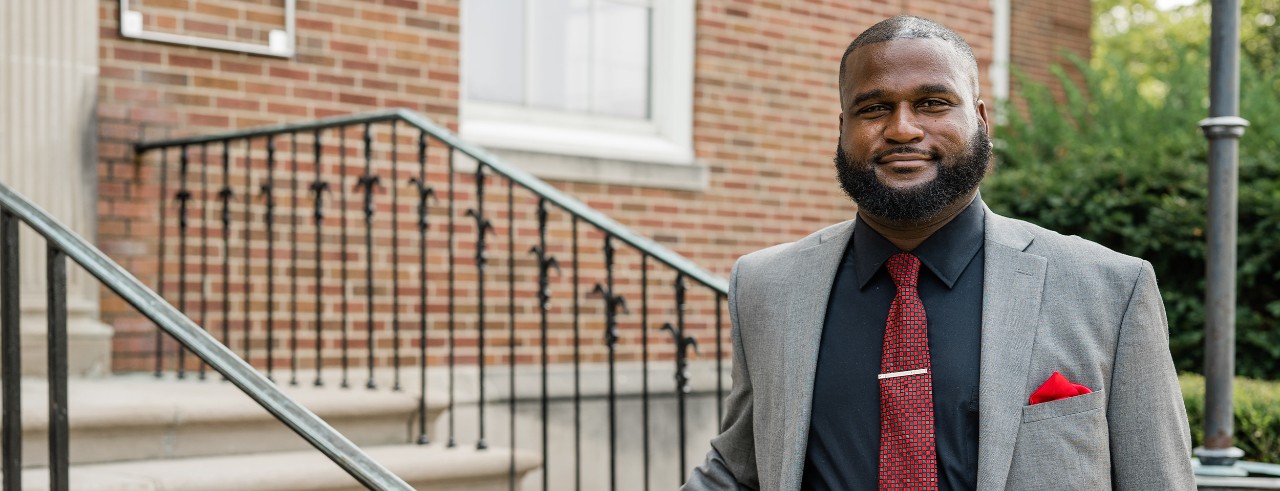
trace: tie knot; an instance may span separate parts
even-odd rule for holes
[[[900,290],[916,290],[920,267],[920,262],[919,258],[908,252],[900,252],[890,257],[887,262],[887,268],[896,286]]]

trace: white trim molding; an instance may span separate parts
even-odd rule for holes
[[[284,0],[284,13],[285,25],[280,29],[273,29],[269,32],[267,45],[202,37],[197,36],[151,31],[147,30],[144,24],[142,12],[129,9],[130,0],[119,0],[119,31],[122,37],[157,42],[236,52],[283,58],[292,58],[296,52],[296,0]]]
[[[1010,95],[1010,74],[1011,16],[1011,9],[1010,0],[991,0],[993,15],[993,26],[992,41],[993,49],[992,62],[989,68],[989,75],[995,100],[1001,102],[1007,101]]]

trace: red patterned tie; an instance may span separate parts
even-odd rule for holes
[[[927,327],[924,307],[917,290],[920,260],[912,254],[903,252],[888,258],[887,268],[898,290],[890,307],[884,338],[881,364],[880,387],[881,431],[879,469],[879,490],[938,490],[935,432]]]

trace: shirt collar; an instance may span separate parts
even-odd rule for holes
[[[984,220],[983,205],[980,196],[976,196],[973,200],[960,214],[929,237],[913,251],[923,264],[949,288],[953,286],[972,258],[981,249],[984,235]],[[862,220],[856,220],[851,244],[856,253],[853,257],[859,288],[864,288],[889,257],[901,251]]]

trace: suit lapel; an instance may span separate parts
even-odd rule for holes
[[[811,404],[817,359],[828,302],[836,273],[853,230],[853,221],[832,227],[819,237],[819,243],[796,254],[788,271],[784,272],[789,281],[786,291],[790,325],[786,327],[786,343],[783,353],[783,387],[777,388],[787,393],[782,427],[786,429],[783,438],[780,489],[786,491],[797,491],[801,484],[811,412]]]
[[[1044,257],[1023,252],[1031,243],[1032,235],[1020,225],[986,210],[983,303],[980,369],[980,397],[978,484],[979,490],[1001,490],[1005,486],[1021,421],[1022,408],[1026,403],[1027,378],[1032,349],[1038,327],[1047,261]]]

